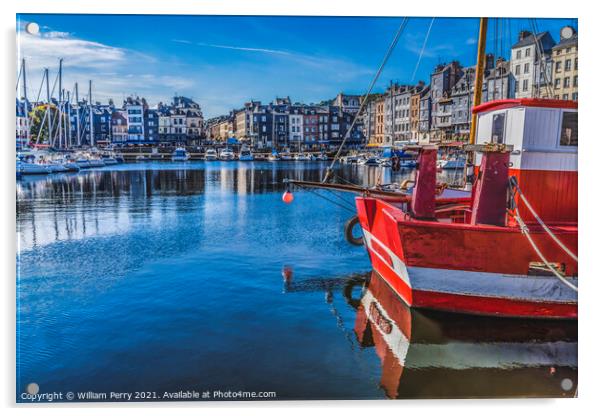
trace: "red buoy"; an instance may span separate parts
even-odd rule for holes
[[[292,193],[291,192],[287,190],[288,191],[285,191],[282,197],[283,202],[287,204],[289,204],[293,201],[294,197]]]

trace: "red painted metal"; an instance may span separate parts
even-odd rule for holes
[[[471,218],[471,224],[485,224],[503,226],[506,224],[506,203],[508,187],[508,172],[510,156],[510,152],[485,152],[483,155],[474,194],[474,200]]]
[[[550,108],[573,109],[578,109],[578,104],[576,101],[530,98],[524,98],[522,99],[506,99],[490,101],[473,107],[472,112],[477,114],[483,112],[518,107],[529,107]]]
[[[413,290],[414,300],[413,307],[431,309],[460,313],[520,318],[524,318],[573,319],[577,318],[577,304],[573,303],[547,302],[538,302],[490,297],[484,297],[429,291]]]
[[[421,148],[417,160],[419,168],[416,174],[416,180],[412,195],[411,206],[411,211],[414,217],[425,219],[431,219],[435,218],[435,200],[437,173],[436,165],[437,157],[437,152],[436,148]]]
[[[543,221],[547,224],[577,224],[578,218],[578,171],[554,171],[510,169],[509,174],[517,177],[519,185],[533,207]],[[536,221],[521,200],[518,205],[522,217],[528,222]]]

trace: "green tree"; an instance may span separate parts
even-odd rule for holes
[[[58,109],[53,105],[50,106],[48,114],[45,118],[47,110],[47,105],[41,105],[33,108],[30,113],[31,125],[31,135],[32,141],[38,141],[38,142],[48,144],[49,142],[48,121],[47,119],[49,114],[51,123],[51,131],[50,137],[57,137],[58,133],[59,123]],[[63,112],[62,118],[63,129],[65,125],[66,116]],[[39,136],[39,141],[38,140],[38,134]]]

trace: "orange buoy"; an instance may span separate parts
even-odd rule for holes
[[[282,199],[284,203],[289,204],[293,201],[294,197],[292,193],[293,192],[287,191],[286,190],[282,196]]]

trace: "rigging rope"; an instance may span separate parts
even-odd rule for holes
[[[422,59],[425,48],[428,41],[433,24],[435,20],[435,17],[433,17],[430,23],[420,52],[419,57],[414,70],[412,77],[412,81],[414,81],[417,72]]]
[[[515,208],[515,217],[518,223],[522,233],[528,240],[532,247],[536,253],[544,263],[549,270],[563,283],[570,288],[576,292],[578,292],[578,288],[570,282],[555,269],[548,261],[544,256],[535,243],[531,236],[528,228],[523,220],[520,215],[518,208]]]
[[[408,22],[408,17],[404,17],[387,51],[375,76],[371,82],[367,91],[354,118],[343,139],[332,162],[328,168],[322,181],[324,184],[328,179],[332,172],[334,165],[339,158],[343,148],[367,102],[368,97],[381,74],[396,45]]]

